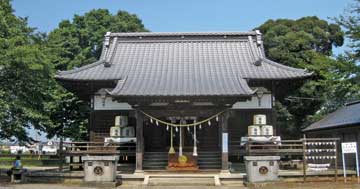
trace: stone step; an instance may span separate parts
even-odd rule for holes
[[[214,178],[150,178],[149,181],[148,185],[155,186],[153,185],[160,186],[175,186],[179,185],[184,186],[214,186]]]
[[[200,165],[213,164],[219,164],[222,162],[220,161],[198,161],[199,166]]]
[[[146,161],[148,162],[144,162],[144,166],[149,165],[167,165],[167,161],[156,162],[150,161]]]
[[[221,165],[199,165],[199,168],[202,169],[221,169]]]

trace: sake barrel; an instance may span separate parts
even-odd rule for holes
[[[255,116],[254,114],[253,120],[253,124],[256,125],[265,125],[266,123],[266,115],[262,114],[256,114]]]
[[[126,116],[116,116],[115,119],[115,126],[119,126],[124,127],[128,125],[128,117]]]
[[[260,127],[260,126],[255,125],[252,125],[248,126],[248,136],[259,136],[261,134]]]
[[[273,136],[273,126],[269,125],[263,125],[265,126],[261,126],[261,135],[266,136]]]
[[[121,128],[118,126],[113,126],[115,127],[111,127],[110,130],[110,136],[113,137],[120,137],[121,135]]]

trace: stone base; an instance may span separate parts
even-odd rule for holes
[[[232,174],[230,172],[229,170],[221,170],[219,176],[222,177],[226,177]]]
[[[279,183],[279,181],[274,181],[276,182],[255,182],[257,183],[249,182],[245,182],[243,183],[245,187],[253,188],[264,187],[271,185],[273,185],[277,183]]]
[[[244,159],[245,159],[245,163],[247,176],[247,182],[253,183],[264,182],[271,182],[276,181],[278,180],[278,176],[279,164],[280,156],[245,156]]]
[[[116,156],[83,156],[82,158],[84,162],[84,181],[87,182],[93,183],[94,182],[98,182],[100,183],[107,182],[109,183],[116,182],[116,167],[118,159],[118,157]]]
[[[80,185],[87,187],[91,187],[94,188],[92,187],[101,188],[115,188],[121,185],[122,184],[121,181],[118,181],[114,182],[84,182]]]

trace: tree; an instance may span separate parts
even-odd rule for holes
[[[68,20],[62,21],[57,28],[50,32],[48,36],[47,47],[47,54],[51,62],[57,70],[66,70],[92,63],[100,58],[105,32],[143,32],[147,31],[141,21],[136,15],[130,14],[124,11],[120,11],[113,15],[107,9],[96,9],[84,14],[83,16],[75,15],[72,21]],[[86,139],[86,134],[89,115],[89,106],[88,102],[81,101],[73,94],[67,91],[60,86],[55,86],[52,93],[54,101],[49,103],[50,110],[50,117],[54,124],[47,129],[48,135],[50,137],[57,135],[68,137],[77,140]]]
[[[144,27],[140,19],[136,15],[130,14],[124,11],[120,11],[113,15],[107,9],[97,9],[89,12],[82,16],[75,15],[72,21],[66,20],[62,21],[59,25],[60,26],[49,33],[48,40],[48,45],[52,62],[57,70],[64,70],[71,69],[75,67],[79,67],[97,61],[100,56],[105,33],[109,31],[112,32],[142,32],[147,31]]]
[[[310,122],[320,118],[323,115],[334,110],[355,94],[357,93],[357,87],[354,83],[352,76],[356,73],[358,66],[352,62],[341,56],[336,58],[332,57],[332,50],[333,46],[342,46],[344,41],[344,33],[338,24],[331,24],[316,17],[306,17],[296,20],[282,19],[274,20],[270,20],[266,22],[258,28],[263,33],[264,39],[264,46],[267,56],[271,59],[289,66],[306,69],[314,73],[313,77],[305,82],[303,86],[288,95],[300,98],[286,98],[275,105],[278,112],[278,124],[282,126],[282,131],[284,131],[285,137],[300,137],[301,129],[307,126]]]
[[[15,16],[9,0],[0,0],[0,92],[0,139],[9,139],[16,138],[22,141],[28,142],[32,139],[26,134],[26,128],[34,127],[39,130],[44,130],[51,122],[46,115],[46,101],[51,98],[49,95],[49,81],[51,81],[52,66],[44,53],[44,35],[35,33],[33,28],[30,28],[27,24],[27,19]]]
[[[346,35],[350,40],[349,46],[351,50],[346,54],[350,57],[355,61],[359,61],[360,55],[360,15],[359,17],[360,9],[360,0],[354,0],[354,3],[346,10],[345,10],[344,14],[340,15],[339,18],[335,18],[334,20],[340,25],[346,29],[345,33]]]

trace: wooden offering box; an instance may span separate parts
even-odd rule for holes
[[[197,162],[197,156],[193,156],[192,153],[188,152],[189,153],[184,152],[182,156],[178,156],[180,155],[178,153],[172,154],[168,154],[168,163],[167,170],[180,171],[182,170],[187,171],[191,171],[198,170],[199,168]]]

